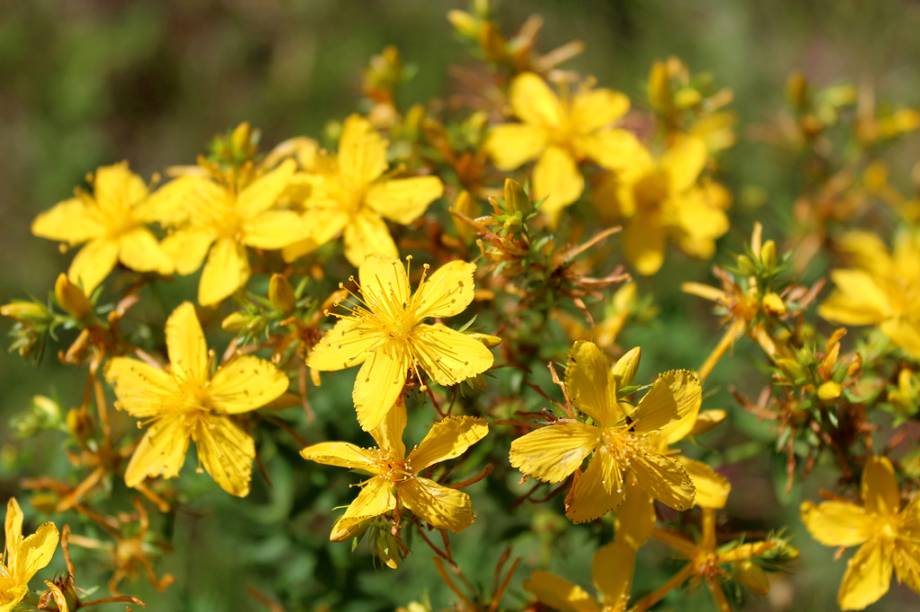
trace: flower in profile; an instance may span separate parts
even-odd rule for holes
[[[303,238],[304,233],[299,213],[277,207],[279,199],[288,187],[296,165],[293,160],[287,160],[243,186],[216,182],[204,174],[186,174],[161,187],[151,198],[152,213],[159,222],[176,229],[163,240],[163,248],[171,257],[179,274],[191,274],[204,264],[198,288],[198,302],[205,306],[217,304],[245,285],[251,275],[247,248],[277,250]]]
[[[627,221],[623,239],[626,257],[639,273],[645,275],[655,274],[664,262],[667,237],[672,234],[682,250],[693,257],[708,258],[714,253],[715,240],[727,232],[730,224],[724,210],[730,205],[730,196],[723,186],[711,181],[700,182],[699,178],[707,159],[706,144],[696,137],[683,136],[656,161],[649,152],[641,148],[629,158],[629,163],[619,171],[608,173],[596,189],[595,200],[603,212]]]
[[[396,403],[404,387],[407,372],[411,370],[422,385],[422,371],[441,385],[453,385],[484,372],[494,363],[491,351],[476,337],[449,328],[441,323],[429,324],[422,322],[428,318],[443,318],[458,315],[473,301],[475,264],[457,260],[449,262],[430,275],[424,265],[422,278],[414,294],[409,290],[409,264],[404,267],[399,259],[370,256],[360,266],[357,287],[338,322],[312,349],[307,358],[307,366],[320,371],[336,371],[361,364],[353,390],[353,398],[360,426],[367,432],[376,428]]]
[[[309,237],[285,249],[285,258],[290,261],[343,234],[345,255],[356,268],[370,255],[397,257],[398,252],[384,219],[406,226],[421,216],[430,204],[443,194],[443,185],[439,177],[423,176],[393,179],[383,176],[387,169],[387,142],[364,117],[353,115],[344,121],[337,156],[319,156],[305,179],[312,189],[304,204],[304,220]]]
[[[301,452],[303,458],[317,463],[349,468],[372,476],[361,484],[361,490],[332,528],[330,540],[340,541],[356,535],[365,521],[400,508],[407,510],[433,527],[458,532],[469,526],[475,520],[469,494],[420,476],[420,472],[433,465],[458,457],[488,433],[488,425],[484,419],[472,417],[447,417],[435,423],[421,442],[407,454],[403,436],[407,418],[404,404],[400,402],[386,416],[385,420],[369,432],[377,444],[376,448],[367,449],[345,442],[323,442],[306,447]]]
[[[566,391],[570,400],[591,422],[567,419],[539,428],[513,441],[510,453],[511,464],[525,474],[550,483],[558,483],[578,472],[566,498],[566,515],[576,523],[594,520],[619,507],[626,495],[627,478],[632,474],[637,487],[663,503],[678,510],[688,509],[693,505],[695,490],[691,478],[681,463],[663,451],[660,439],[662,428],[693,411],[701,401],[701,387],[696,373],[680,370],[660,374],[651,390],[634,407],[617,399],[617,378],[600,349],[594,343],[578,341],[572,346],[566,371]],[[593,456],[583,473],[578,469],[588,456]]]
[[[160,369],[136,359],[121,357],[112,359],[106,370],[106,378],[114,387],[118,407],[144,422],[147,428],[127,467],[125,481],[128,486],[135,487],[148,477],[175,478],[183,466],[189,442],[195,441],[200,464],[227,493],[242,497],[248,495],[255,451],[253,437],[232,417],[263,407],[284,393],[289,383],[287,377],[268,361],[252,356],[239,356],[224,364],[211,377],[208,351],[203,332],[192,304],[186,301],[172,313],[166,323],[166,340],[170,364],[167,369]]]
[[[836,289],[819,308],[820,316],[830,321],[846,325],[875,325],[895,344],[915,358],[920,358],[920,268],[916,265],[920,257],[920,233],[906,233],[899,236],[891,253],[876,235],[866,232],[849,232],[841,242],[842,249],[854,256],[855,267],[832,270],[831,277]]]
[[[28,585],[33,576],[40,570],[49,564],[57,547],[59,536],[58,529],[53,523],[47,522],[39,526],[35,533],[23,538],[22,531],[24,517],[16,498],[9,498],[5,520],[5,538],[3,558],[0,564],[0,611],[6,612],[14,609],[28,595]]]
[[[555,224],[561,211],[579,198],[584,190],[584,179],[578,167],[580,161],[591,160],[609,169],[618,170],[635,151],[642,149],[636,138],[626,130],[611,128],[612,124],[626,114],[629,108],[629,98],[616,91],[583,85],[574,95],[559,98],[539,75],[529,72],[517,76],[511,84],[509,95],[513,113],[522,122],[497,125],[489,134],[485,147],[499,169],[505,171],[512,170],[533,159],[538,159],[533,171],[532,194],[535,200],[544,200],[542,208],[551,223]]]
[[[155,219],[148,201],[148,189],[142,179],[130,171],[126,161],[114,165],[99,167],[91,178],[92,193],[77,189],[73,198],[61,202],[36,217],[32,224],[32,233],[36,236],[75,245],[84,244],[71,263],[68,273],[69,280],[81,287],[86,294],[91,294],[119,262],[131,269],[140,272],[173,273],[173,264],[152,233],[145,225]]]
[[[849,562],[838,592],[838,603],[842,609],[862,609],[879,600],[889,590],[892,574],[914,591],[920,593],[920,496],[903,505],[893,466],[887,458],[878,456],[869,459],[864,466],[861,484],[862,506],[846,501],[826,501],[816,505],[807,501],[801,505],[802,520],[812,536],[822,544],[837,547],[861,546]]]

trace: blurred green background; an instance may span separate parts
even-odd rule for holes
[[[28,235],[33,215],[66,197],[96,166],[126,159],[146,177],[172,164],[190,163],[213,135],[245,119],[262,129],[268,145],[295,135],[318,135],[325,122],[355,111],[360,95],[360,75],[370,56],[392,43],[418,72],[404,93],[410,102],[449,92],[448,65],[471,61],[445,19],[446,10],[465,7],[457,2],[325,0],[147,1],[4,1],[0,21],[0,207],[0,299],[45,294],[68,260],[53,244]],[[764,189],[768,204],[755,211],[736,204],[734,230],[720,242],[720,255],[740,249],[754,218],[763,220],[768,237],[783,236],[798,183],[795,158],[746,139],[747,128],[769,120],[783,108],[785,77],[797,68],[821,85],[842,80],[874,85],[884,98],[920,106],[920,3],[906,0],[740,1],[556,1],[498,2],[498,21],[511,32],[532,12],[544,16],[543,50],[579,37],[588,50],[568,65],[626,93],[640,105],[650,63],[673,53],[735,91],[741,143],[724,157],[725,179],[736,194],[750,185]],[[354,477],[339,470],[302,465],[296,457],[272,461],[273,453],[292,453],[265,440],[260,451],[275,486],[269,491],[257,485],[253,498],[241,504],[224,496],[203,476],[192,508],[177,519],[173,541],[177,549],[164,565],[178,580],[164,595],[155,595],[142,580],[122,587],[147,599],[152,610],[254,610],[260,608],[243,590],[248,584],[279,598],[290,609],[381,610],[429,596],[436,607],[451,601],[432,570],[428,552],[420,546],[398,572],[375,568],[369,555],[325,542],[329,509],[351,498]],[[793,575],[782,576],[768,598],[745,600],[749,609],[833,609],[836,587],[846,564],[809,539],[796,521],[798,501],[834,481],[817,473],[802,491],[783,492],[782,459],[764,454],[746,458],[743,439],[770,440],[767,427],[738,412],[725,390],[730,383],[756,396],[764,377],[740,365],[722,364],[712,379],[710,406],[725,405],[733,410],[733,431],[708,438],[706,443],[744,458],[730,468],[736,491],[728,508],[736,523],[760,532],[786,523],[803,553]],[[480,520],[454,543],[472,575],[487,581],[501,548],[483,543],[507,536],[524,559],[513,592],[532,568],[544,565],[588,587],[595,544],[609,536],[609,527],[574,527],[554,541],[524,533],[530,522],[557,520],[541,506],[511,517],[485,492],[496,484],[480,483],[471,489]],[[642,288],[654,292],[663,314],[658,322],[626,331],[624,344],[643,344],[645,376],[668,367],[696,367],[716,340],[716,329],[705,305],[678,293],[679,280],[706,280],[709,266],[672,255],[662,275]],[[8,417],[24,409],[33,394],[55,392],[72,403],[80,391],[80,380],[49,355],[39,369],[4,352],[0,356],[0,432],[5,452],[14,449],[36,460],[25,474],[2,467],[2,497],[15,492],[17,478],[48,463],[63,465],[59,437],[45,433],[36,440],[12,441]],[[329,436],[354,436],[353,424],[338,424],[341,407],[330,403],[336,387],[313,402]],[[647,590],[677,567],[664,553],[650,553],[638,571],[637,586]],[[902,610],[918,601],[903,592],[891,595],[874,609]],[[93,574],[92,555],[82,554],[81,583],[106,582]],[[320,496],[301,500],[295,484],[305,478]],[[702,590],[691,596],[692,609],[709,609],[708,596]],[[911,163],[919,157],[916,142],[901,151]],[[349,381],[338,378],[331,381],[346,398]],[[736,364],[757,353],[739,347]],[[509,607],[523,601],[511,595]]]

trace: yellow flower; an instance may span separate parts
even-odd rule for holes
[[[9,498],[5,520],[5,545],[2,563],[0,563],[0,612],[10,612],[28,595],[28,583],[35,574],[50,563],[58,543],[59,536],[57,527],[49,522],[41,524],[35,533],[23,538],[22,534],[23,514],[15,498]]]
[[[230,494],[242,497],[248,495],[252,464],[255,454],[253,437],[232,417],[266,405],[284,393],[289,383],[288,378],[271,363],[253,356],[240,356],[219,367],[214,375],[210,376],[209,355],[203,332],[192,304],[186,301],[171,314],[166,324],[166,340],[170,363],[169,369],[159,369],[136,359],[120,357],[111,360],[105,375],[114,388],[118,407],[144,421],[148,428],[136,449],[126,470],[125,483],[133,488],[149,477],[175,478],[182,468],[190,440],[196,442],[198,458],[202,466],[222,488]]]
[[[402,507],[436,528],[458,532],[469,526],[474,519],[470,497],[465,493],[420,476],[420,472],[437,463],[458,457],[488,433],[488,426],[484,419],[471,417],[447,417],[435,423],[420,444],[407,454],[402,438],[406,423],[406,410],[402,402],[389,411],[384,421],[370,432],[379,447],[367,449],[345,442],[323,442],[306,447],[300,452],[304,459],[323,464],[349,468],[372,476],[361,484],[361,491],[332,528],[330,540],[341,541],[355,535],[363,522]]]
[[[100,167],[92,178],[93,194],[78,190],[73,198],[63,201],[36,217],[31,228],[34,235],[75,245],[85,243],[71,263],[68,274],[71,281],[80,286],[87,295],[93,292],[119,261],[134,271],[170,274],[173,270],[173,264],[145,224],[154,220],[148,201],[148,190],[142,179],[130,171],[127,162],[108,166]]]
[[[420,217],[431,203],[443,194],[443,184],[439,178],[431,176],[390,179],[383,176],[387,169],[387,141],[378,134],[368,120],[353,114],[344,123],[337,156],[320,158],[306,179],[312,187],[311,194],[304,203],[304,222],[309,230],[309,238],[285,250],[285,258],[291,261],[339,235],[344,235],[345,255],[354,266],[359,266],[369,254],[397,258],[398,252],[384,219],[406,226]]]
[[[675,459],[662,452],[659,439],[662,428],[691,412],[701,402],[701,389],[698,377],[693,372],[676,370],[661,374],[650,391],[633,407],[617,399],[617,381],[603,354],[594,343],[577,341],[571,350],[566,371],[566,390],[569,398],[578,409],[592,419],[593,423],[565,420],[540,428],[512,441],[510,459],[512,465],[528,475],[550,483],[561,482],[577,471],[586,458],[594,454],[586,470],[577,474],[566,498],[566,515],[575,522],[592,521],[617,508],[624,499],[627,477],[633,474],[638,487],[654,498],[675,509],[685,510],[694,503],[694,486],[684,467]]]
[[[322,371],[335,371],[362,364],[355,382],[353,397],[360,425],[366,432],[376,428],[400,397],[409,369],[421,380],[419,368],[441,385],[453,385],[484,372],[493,364],[493,355],[479,339],[439,324],[424,324],[424,319],[451,317],[461,313],[473,301],[475,265],[459,260],[449,262],[427,277],[424,273],[415,294],[410,293],[408,270],[398,259],[373,256],[367,258],[359,269],[358,293],[351,296],[355,303],[345,307],[348,312],[313,348],[306,362],[311,368]]]
[[[876,325],[894,343],[915,358],[920,358],[920,267],[916,264],[920,259],[920,233],[902,234],[895,243],[894,250],[890,253],[878,236],[865,232],[851,232],[842,239],[842,248],[854,255],[855,267],[835,270],[830,275],[837,289],[819,308],[819,315],[830,321],[846,325]]]
[[[861,490],[862,506],[843,501],[828,501],[815,505],[806,501],[801,506],[802,519],[812,536],[822,544],[837,547],[862,546],[849,561],[838,594],[838,602],[842,609],[861,609],[877,601],[888,591],[893,571],[900,582],[906,583],[913,591],[920,593],[920,496],[903,506],[892,463],[885,457],[873,457],[867,461],[862,476]]]
[[[707,153],[705,144],[699,138],[684,136],[656,160],[644,149],[633,155],[628,166],[616,172],[609,173],[598,186],[596,200],[603,211],[627,220],[623,239],[626,257],[641,275],[655,274],[664,262],[666,241],[669,233],[677,240],[680,247],[691,256],[709,258],[714,252],[715,240],[728,230],[729,222],[724,210],[730,203],[730,196],[723,186],[713,182],[699,182],[699,177],[706,163]]]
[[[532,194],[536,200],[545,199],[542,208],[551,224],[555,224],[562,209],[576,201],[584,190],[584,180],[577,163],[589,159],[609,169],[619,169],[634,152],[641,149],[635,137],[624,130],[610,128],[611,124],[623,116],[629,109],[629,100],[624,94],[607,89],[594,89],[584,85],[573,96],[560,99],[539,76],[533,73],[523,73],[513,80],[509,93],[512,110],[521,123],[502,124],[492,128],[484,147],[501,171],[512,170],[533,159],[538,159],[533,171]]]
[[[268,250],[280,249],[303,238],[304,230],[298,213],[277,208],[277,202],[288,186],[297,163],[288,160],[241,188],[222,185],[201,174],[189,174],[176,179],[165,185],[151,197],[151,206],[158,222],[178,228],[163,241],[163,248],[172,257],[178,274],[191,274],[199,268],[207,257],[199,284],[198,301],[204,306],[217,304],[245,285],[251,275],[246,247]]]
[[[636,554],[640,546],[647,540],[654,526],[654,510],[639,496],[629,494],[618,512],[615,540],[597,550],[592,561],[592,575],[599,601],[592,598],[579,586],[557,575],[543,571],[534,572],[524,583],[524,588],[533,593],[541,603],[564,612],[619,612],[627,609],[634,572]],[[635,489],[635,481],[631,478],[627,485],[627,489]]]

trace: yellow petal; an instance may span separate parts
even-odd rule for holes
[[[900,495],[894,469],[891,463],[885,456],[874,456],[869,458],[864,466],[861,481],[861,495],[867,512],[886,515],[893,515],[898,513],[900,506]]]
[[[95,201],[100,208],[115,214],[120,214],[134,205],[138,204],[147,197],[148,191],[144,181],[138,176],[131,172],[126,161],[115,164],[98,168],[94,176],[93,184]]]
[[[321,207],[309,206],[304,213],[303,218],[306,234],[317,247],[339,236],[351,218],[336,201],[327,206]]]
[[[595,587],[601,596],[602,603],[614,610],[625,610],[629,599],[635,567],[636,549],[622,540],[618,539],[601,547],[595,554],[592,561],[592,575]]]
[[[239,193],[236,204],[238,211],[245,221],[249,220],[269,210],[277,201],[289,184],[296,168],[296,163],[292,160],[286,160],[277,167],[254,181]]]
[[[693,484],[689,476],[682,466],[675,459],[652,452],[635,453],[630,465],[639,487],[649,492],[652,497],[678,511],[688,510],[693,504],[695,492]]]
[[[575,138],[573,145],[577,155],[581,158],[590,158],[602,167],[622,174],[635,173],[644,170],[652,165],[652,159],[647,150],[633,133],[620,129],[613,129]]]
[[[851,546],[864,543],[873,532],[872,520],[863,508],[852,503],[837,501],[826,501],[816,505],[806,501],[801,504],[800,511],[802,520],[812,537],[821,543],[830,546]]]
[[[15,498],[11,497],[8,501],[4,524],[5,530],[5,547],[9,550],[18,549],[22,541],[22,530],[24,518],[21,508]]]
[[[682,457],[678,458],[693,483],[696,492],[694,502],[698,507],[717,509],[724,508],[731,490],[731,486],[728,480],[723,476],[704,463]]]
[[[586,591],[577,585],[557,575],[543,571],[535,571],[523,584],[524,588],[534,594],[540,603],[562,612],[600,612],[601,608],[590,596]]]
[[[167,321],[165,330],[167,347],[170,361],[170,368],[174,376],[187,381],[192,381],[203,387],[209,376],[208,352],[204,334],[197,316],[194,305],[189,302],[184,302],[172,312]]]
[[[208,394],[215,407],[227,413],[234,414],[250,411],[265,405],[282,395],[289,386],[289,378],[269,361],[252,356],[240,356],[223,365],[217,370],[208,387]]]
[[[119,247],[119,259],[126,267],[141,272],[157,272],[164,275],[172,273],[174,266],[173,261],[162,248],[154,236],[149,230],[142,228],[137,228],[121,236],[118,241]]]
[[[705,143],[701,139],[687,136],[681,139],[663,155],[660,162],[661,166],[669,176],[671,192],[678,193],[687,189],[694,184],[705,166],[707,155]]]
[[[443,486],[429,479],[417,477],[400,482],[397,486],[400,503],[418,517],[437,529],[445,529],[455,532],[459,532],[472,524],[474,518],[470,496],[459,490]]]
[[[484,372],[492,366],[494,358],[491,351],[480,341],[470,335],[459,332],[440,324],[431,325],[419,324],[414,328],[411,338],[412,349],[416,358],[424,371],[441,385],[453,385]]]
[[[243,227],[243,242],[247,245],[255,248],[272,250],[282,248],[304,239],[307,234],[300,215],[291,210],[270,210],[258,214],[246,220]]]
[[[572,101],[570,120],[574,129],[579,132],[586,133],[594,131],[607,126],[620,118],[628,112],[630,104],[628,97],[619,92],[607,89],[584,89],[576,93]]]
[[[50,209],[38,215],[32,223],[31,230],[34,236],[75,244],[99,238],[105,234],[105,227],[98,216],[93,213],[80,198],[72,198],[59,203]]]
[[[602,425],[613,425],[623,418],[616,399],[616,384],[606,356],[602,352],[593,342],[579,341],[574,343],[569,353],[565,376],[565,388],[570,400],[583,412]]]
[[[56,550],[59,538],[59,533],[57,527],[49,521],[40,525],[34,534],[29,535],[20,544],[16,556],[14,571],[19,580],[26,583],[40,570],[49,564]]]
[[[410,299],[410,288],[405,266],[399,259],[389,257],[371,256],[364,260],[359,269],[359,279],[362,298],[369,308],[375,313],[395,319],[401,317]]]
[[[650,536],[656,523],[656,517],[653,500],[648,493],[637,485],[635,477],[629,477],[625,487],[625,498],[617,513],[617,526],[616,539],[625,543],[636,551]]]
[[[360,492],[335,524],[330,535],[330,541],[341,541],[352,537],[358,530],[363,522],[396,509],[396,498],[393,492],[393,484],[388,480],[381,477],[373,477],[363,485]]]
[[[368,191],[366,198],[366,204],[375,211],[387,219],[403,225],[410,224],[423,214],[428,206],[443,194],[443,184],[439,178],[432,176],[416,177],[390,180],[374,184]]]
[[[547,132],[541,127],[529,124],[504,124],[496,126],[490,131],[485,144],[485,150],[493,159],[496,167],[503,171],[510,171],[539,156],[547,145]]]
[[[322,371],[333,371],[348,368],[363,363],[369,353],[385,342],[385,335],[377,328],[368,326],[361,319],[346,318],[338,321],[334,327],[326,333],[310,351],[307,358],[307,365],[314,369]]]
[[[447,318],[462,313],[473,300],[475,291],[474,282],[475,264],[459,260],[453,260],[443,265],[431,275],[426,277],[412,297],[412,307],[418,320],[429,317]]]
[[[891,319],[882,323],[881,328],[882,332],[887,336],[898,346],[904,350],[911,356],[916,359],[920,359],[920,324],[916,320],[908,319]]]
[[[511,105],[515,115],[527,123],[537,126],[551,127],[560,125],[562,114],[562,109],[558,98],[541,77],[530,72],[522,74],[515,78],[511,85],[509,95]]]
[[[247,253],[244,246],[231,239],[221,238],[212,247],[202,273],[199,285],[198,296],[199,303],[204,306],[214,305],[231,295],[246,284],[250,275],[250,270]]]
[[[196,218],[200,211],[219,209],[227,205],[228,197],[227,191],[204,175],[185,175],[177,178],[160,187],[136,208],[136,215],[147,222],[155,221],[165,226],[173,227],[185,223],[190,219]]]
[[[353,391],[353,398],[359,423],[362,429],[369,431],[380,425],[399,397],[404,386],[409,363],[406,355],[399,348],[385,345],[376,349],[369,355],[357,374]]]
[[[255,446],[252,436],[230,418],[217,416],[202,418],[193,434],[196,443],[198,459],[202,466],[221,488],[229,494],[240,497],[245,497],[249,494],[252,466],[255,456]]]
[[[119,408],[138,418],[144,418],[159,415],[179,405],[183,399],[178,385],[169,373],[132,358],[116,357],[111,360],[105,370],[105,375],[108,382],[113,385]]]
[[[861,270],[843,269],[831,272],[831,278],[837,290],[820,306],[818,312],[821,317],[830,321],[850,325],[865,325],[879,323],[888,317],[891,310],[890,300],[869,273]]]
[[[112,270],[117,262],[119,247],[116,241],[105,238],[100,238],[88,242],[75,256],[68,270],[68,278],[75,284],[81,287],[86,295],[91,294]]]
[[[135,487],[148,477],[174,478],[179,474],[185,459],[191,432],[186,428],[183,416],[168,416],[157,420],[148,429],[135,450],[126,469],[125,480],[127,486]]]
[[[597,428],[580,422],[562,422],[542,427],[512,441],[509,456],[511,465],[526,474],[547,482],[555,483],[560,482],[569,476],[582,464],[584,460],[597,446],[600,433]]]
[[[579,523],[595,520],[618,508],[622,503],[624,496],[622,476],[618,466],[609,453],[598,451],[591,459],[586,470],[578,474],[565,499],[565,514],[572,522]]]
[[[389,411],[385,419],[375,428],[370,431],[379,448],[389,456],[405,457],[405,445],[402,438],[407,422],[407,416],[405,402],[398,401]]]
[[[639,212],[627,226],[624,233],[623,242],[626,258],[636,269],[641,274],[646,276],[655,274],[661,267],[664,261],[665,241],[665,231],[658,214],[648,214]]]
[[[891,558],[882,540],[871,540],[861,547],[854,556],[850,559],[838,592],[838,602],[842,610],[857,610],[865,608],[885,595],[889,589],[893,568]]]
[[[724,210],[709,200],[708,192],[701,189],[692,189],[668,201],[665,206],[673,211],[676,223],[684,234],[692,241],[712,243],[715,239],[725,234],[729,228],[729,220]],[[708,255],[708,249],[699,255]]]
[[[215,238],[211,231],[186,229],[180,229],[168,235],[161,244],[161,248],[171,259],[178,274],[185,275],[191,274],[200,268]]]
[[[413,470],[417,473],[434,464],[461,456],[471,446],[487,435],[489,426],[484,418],[466,417],[446,417],[436,422],[422,441],[407,457],[412,466]]]
[[[536,200],[544,200],[540,208],[547,216],[551,224],[555,224],[561,210],[576,201],[582,193],[584,188],[584,180],[573,157],[566,151],[558,147],[552,146],[544,151],[534,168],[533,175],[533,195]]]
[[[322,464],[358,470],[372,474],[379,473],[376,454],[347,442],[332,442],[323,442],[306,447],[300,451],[301,456],[307,460]]]
[[[672,370],[659,375],[651,390],[639,401],[635,414],[635,431],[644,433],[658,430],[668,424],[693,413],[698,413],[702,399],[702,391],[698,374],[687,370]]]
[[[365,209],[354,215],[344,229],[345,255],[351,264],[359,267],[368,256],[377,256],[394,258],[398,257],[398,250],[382,217],[375,212]]]
[[[387,143],[376,131],[367,119],[357,115],[352,115],[345,120],[339,145],[338,160],[339,170],[346,185],[352,188],[359,188],[369,184],[383,174],[387,167],[386,157]]]

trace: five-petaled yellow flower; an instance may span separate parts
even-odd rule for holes
[[[866,232],[851,232],[842,239],[842,249],[854,254],[855,268],[833,270],[830,276],[837,289],[819,308],[819,315],[830,321],[846,325],[877,325],[886,336],[916,359],[920,359],[920,252],[920,233],[908,233],[900,235],[891,253],[877,236]]]
[[[861,546],[849,562],[838,593],[838,602],[842,609],[862,609],[877,601],[888,591],[893,573],[913,590],[920,593],[920,497],[916,497],[902,507],[901,497],[892,464],[886,457],[872,457],[867,461],[862,475],[861,490],[862,506],[844,501],[826,501],[816,505],[806,501],[801,506],[802,519],[812,536],[822,544],[838,547]]]
[[[142,179],[131,172],[126,161],[109,166],[99,167],[92,178],[92,194],[77,189],[73,198],[63,201],[36,217],[31,228],[34,235],[75,245],[85,243],[71,263],[68,274],[71,281],[80,286],[88,296],[102,282],[118,262],[135,271],[171,274],[174,265],[145,224],[156,219],[148,200],[148,189]]]
[[[54,524],[47,522],[39,526],[35,533],[22,538],[23,514],[15,498],[9,498],[5,520],[5,541],[3,557],[0,566],[0,612],[10,612],[28,595],[28,583],[36,573],[49,564],[57,547],[59,536],[58,530]]]
[[[304,203],[304,219],[309,237],[285,250],[286,259],[291,260],[340,235],[344,236],[345,255],[356,268],[370,255],[397,257],[398,252],[384,219],[406,226],[420,217],[431,203],[443,194],[443,185],[439,177],[425,176],[394,179],[383,176],[388,169],[387,142],[364,117],[352,114],[344,123],[337,155],[333,157],[326,155],[317,158],[305,179],[312,191]]]
[[[661,429],[692,411],[701,402],[701,387],[698,377],[690,371],[675,370],[661,374],[649,392],[634,407],[618,400],[616,379],[603,352],[592,342],[576,342],[571,350],[566,371],[566,390],[569,398],[579,410],[591,418],[593,423],[565,420],[540,428],[512,441],[510,463],[525,474],[549,483],[557,483],[578,472],[566,498],[566,515],[576,523],[594,520],[617,508],[625,498],[626,478],[633,474],[637,486],[652,497],[677,510],[686,510],[693,504],[695,492],[691,479],[680,462],[663,452],[660,441]],[[579,472],[581,464],[593,454],[585,472]]]
[[[202,174],[192,174],[180,177],[163,186],[151,198],[151,205],[158,222],[177,229],[163,240],[163,248],[172,257],[178,274],[191,274],[199,268],[207,257],[199,282],[198,301],[204,306],[217,304],[245,285],[251,275],[247,247],[268,250],[277,250],[304,238],[304,232],[299,213],[278,208],[277,203],[289,184],[296,165],[294,161],[288,160],[243,187],[221,184]]]
[[[423,385],[420,370],[442,385],[453,385],[484,372],[493,364],[493,354],[483,343],[470,335],[453,330],[440,323],[431,324],[423,323],[424,319],[452,317],[464,311],[474,298],[474,264],[458,260],[448,262],[429,276],[426,267],[415,294],[410,291],[408,269],[399,259],[371,256],[359,268],[358,293],[353,293],[345,315],[338,315],[340,320],[309,353],[306,364],[319,371],[340,370],[362,364],[354,384],[353,397],[359,423],[365,431],[373,430],[381,423],[390,409],[396,404],[405,384],[407,372],[412,371]]]
[[[401,402],[389,412],[384,421],[370,432],[379,447],[367,449],[345,442],[323,442],[304,448],[300,453],[305,459],[323,464],[349,468],[372,476],[361,484],[361,491],[332,528],[330,540],[340,541],[355,535],[364,521],[395,510],[399,507],[404,508],[434,527],[457,532],[469,526],[474,520],[471,501],[468,494],[420,476],[420,472],[437,463],[458,457],[488,433],[488,425],[484,419],[472,417],[447,417],[435,423],[420,444],[407,454],[402,438],[406,423],[405,405]]]
[[[135,487],[148,477],[175,478],[182,468],[190,440],[196,442],[198,458],[202,466],[226,492],[241,497],[248,494],[255,451],[253,437],[232,417],[264,406],[284,393],[289,383],[287,377],[268,361],[252,356],[239,356],[223,365],[211,376],[209,355],[203,332],[192,304],[186,301],[171,314],[166,324],[166,340],[170,363],[168,369],[160,369],[133,358],[113,358],[106,371],[106,377],[114,387],[118,406],[149,426],[130,461],[125,474],[126,485]]]
[[[509,94],[512,111],[522,122],[497,125],[489,134],[485,147],[499,169],[505,171],[512,170],[533,159],[538,159],[533,171],[532,194],[535,199],[545,199],[542,208],[551,224],[555,224],[562,209],[576,201],[584,191],[584,179],[578,167],[579,162],[589,159],[611,170],[620,169],[641,146],[632,134],[621,129],[615,129],[610,126],[629,110],[629,100],[624,94],[606,89],[593,89],[585,84],[573,96],[560,98],[549,87],[539,75],[525,72],[513,80]]]
[[[597,188],[595,199],[601,211],[627,221],[623,239],[626,257],[641,275],[655,274],[664,262],[667,236],[671,234],[676,239],[681,249],[691,256],[709,258],[714,252],[716,239],[727,232],[729,223],[725,210],[730,203],[730,196],[723,186],[713,182],[699,182],[700,175],[706,163],[707,153],[705,143],[696,137],[684,136],[656,160],[646,149],[640,148],[630,157],[629,164],[617,172],[608,173]]]

